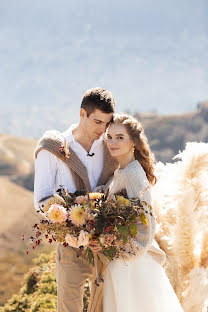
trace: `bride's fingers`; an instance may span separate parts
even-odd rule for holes
[[[92,241],[89,243],[89,247],[94,251],[99,251],[103,248],[99,245],[101,244],[97,241]]]

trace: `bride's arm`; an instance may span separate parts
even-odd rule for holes
[[[151,205],[151,195],[150,186],[143,168],[140,165],[125,173],[125,183],[127,194],[129,198],[139,198],[142,200],[146,201],[148,205]],[[138,230],[136,238],[136,243],[139,248],[138,254],[141,255],[148,251],[152,244],[154,238],[156,227],[156,223],[155,216],[153,208],[151,210],[146,204],[145,208],[148,212],[144,212],[148,222],[148,226],[142,223],[138,223],[137,228]],[[152,217],[150,214],[151,211]]]
[[[111,184],[113,177],[114,176],[111,176],[106,184],[104,185],[97,186],[93,191],[94,192],[99,192],[104,193],[106,194],[108,190],[110,184]]]

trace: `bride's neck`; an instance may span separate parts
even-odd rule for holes
[[[125,168],[128,164],[135,160],[135,158],[134,154],[126,154],[128,155],[117,157],[117,158],[119,165],[119,166],[121,169]]]

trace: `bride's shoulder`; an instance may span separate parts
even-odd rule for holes
[[[138,160],[136,160],[132,161],[129,165],[127,165],[125,172],[128,174],[140,175],[144,175],[146,176],[145,172],[143,168]]]
[[[129,183],[129,182],[137,184],[137,183],[148,184],[148,180],[145,172],[143,168],[139,162],[140,161],[135,160],[127,166],[125,171],[124,173],[126,182]]]

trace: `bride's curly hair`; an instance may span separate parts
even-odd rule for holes
[[[143,168],[146,174],[148,181],[153,185],[157,182],[156,178],[154,174],[154,163],[155,159],[153,154],[150,149],[147,139],[142,126],[140,122],[131,116],[127,114],[115,114],[112,123],[124,125],[130,137],[134,144],[135,148],[134,152],[135,158],[135,159],[139,161],[139,162]]]

